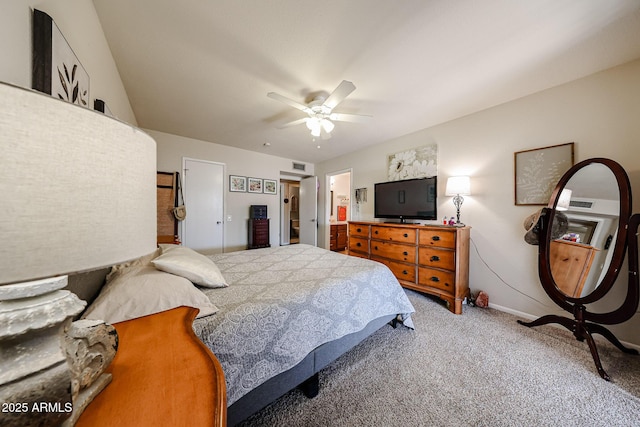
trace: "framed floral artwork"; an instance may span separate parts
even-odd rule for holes
[[[32,84],[33,89],[49,94],[54,97],[89,108],[89,76],[52,18],[48,14],[36,9],[33,12],[33,51]]]
[[[246,192],[247,190],[247,178],[242,176],[230,175],[229,178],[230,188],[228,189],[232,192]]]
[[[516,152],[514,156],[515,170],[515,205],[547,205],[553,190],[564,173],[574,165],[574,142],[569,143]]]
[[[400,152],[393,154],[388,157],[388,180],[392,181],[417,178],[437,176],[437,144],[434,144],[426,146],[420,147]]]
[[[248,192],[251,193],[262,193],[263,191],[263,180],[259,178],[249,178],[247,179],[248,183]]]
[[[263,182],[263,190],[265,194],[277,194],[277,182],[276,180],[264,179]]]

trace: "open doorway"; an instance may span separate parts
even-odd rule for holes
[[[351,169],[327,174],[328,187],[327,202],[327,216],[324,223],[329,224],[329,241],[329,249],[334,251],[345,252],[347,248],[347,223],[351,218]]]
[[[300,181],[281,180],[280,185],[281,205],[280,244],[283,245],[295,244],[299,243],[300,233]]]

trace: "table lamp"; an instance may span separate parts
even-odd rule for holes
[[[456,208],[456,225],[460,226],[465,225],[460,222],[460,210],[464,200],[463,195],[470,195],[470,176],[455,176],[453,177],[449,177],[447,181],[445,193],[446,196],[453,196],[453,203]]]
[[[0,250],[0,402],[14,402],[25,406],[0,414],[0,424],[21,425],[37,416],[39,425],[57,425],[70,416],[70,375],[61,342],[61,332],[87,304],[65,288],[68,274],[96,269],[133,259],[152,252],[156,247],[156,142],[143,131],[100,113],[34,91],[0,82],[0,193],[3,199],[0,220],[0,235],[4,238]],[[32,404],[48,405],[43,411],[35,414]],[[28,409],[27,418],[19,419],[23,409]]]

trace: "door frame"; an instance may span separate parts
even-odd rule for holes
[[[325,176],[324,209],[324,213],[322,217],[323,224],[325,225],[323,232],[324,244],[325,249],[330,249],[330,229],[331,221],[330,223],[331,211],[331,177],[348,173],[349,173],[349,206],[347,220],[350,221],[353,209],[353,199],[352,195],[353,191],[353,167],[326,173]]]
[[[226,199],[227,195],[225,189],[225,183],[227,180],[226,163],[183,156],[181,169],[183,184],[186,180],[186,161],[194,161],[213,164],[222,166],[222,185],[221,189],[223,206],[222,207],[222,253],[225,253],[226,243],[226,215],[227,201]],[[184,221],[180,221],[180,236],[181,242],[184,235]],[[187,216],[188,214],[188,205],[187,207]]]

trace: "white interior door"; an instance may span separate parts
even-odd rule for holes
[[[300,186],[299,218],[300,234],[300,243],[317,246],[317,229],[318,225],[317,216],[318,194],[318,180],[316,176],[301,179]]]
[[[219,253],[223,252],[224,210],[224,165],[219,163],[185,158],[183,162],[183,188],[187,214],[185,219],[182,223],[182,244],[195,250],[205,251],[209,253]]]

